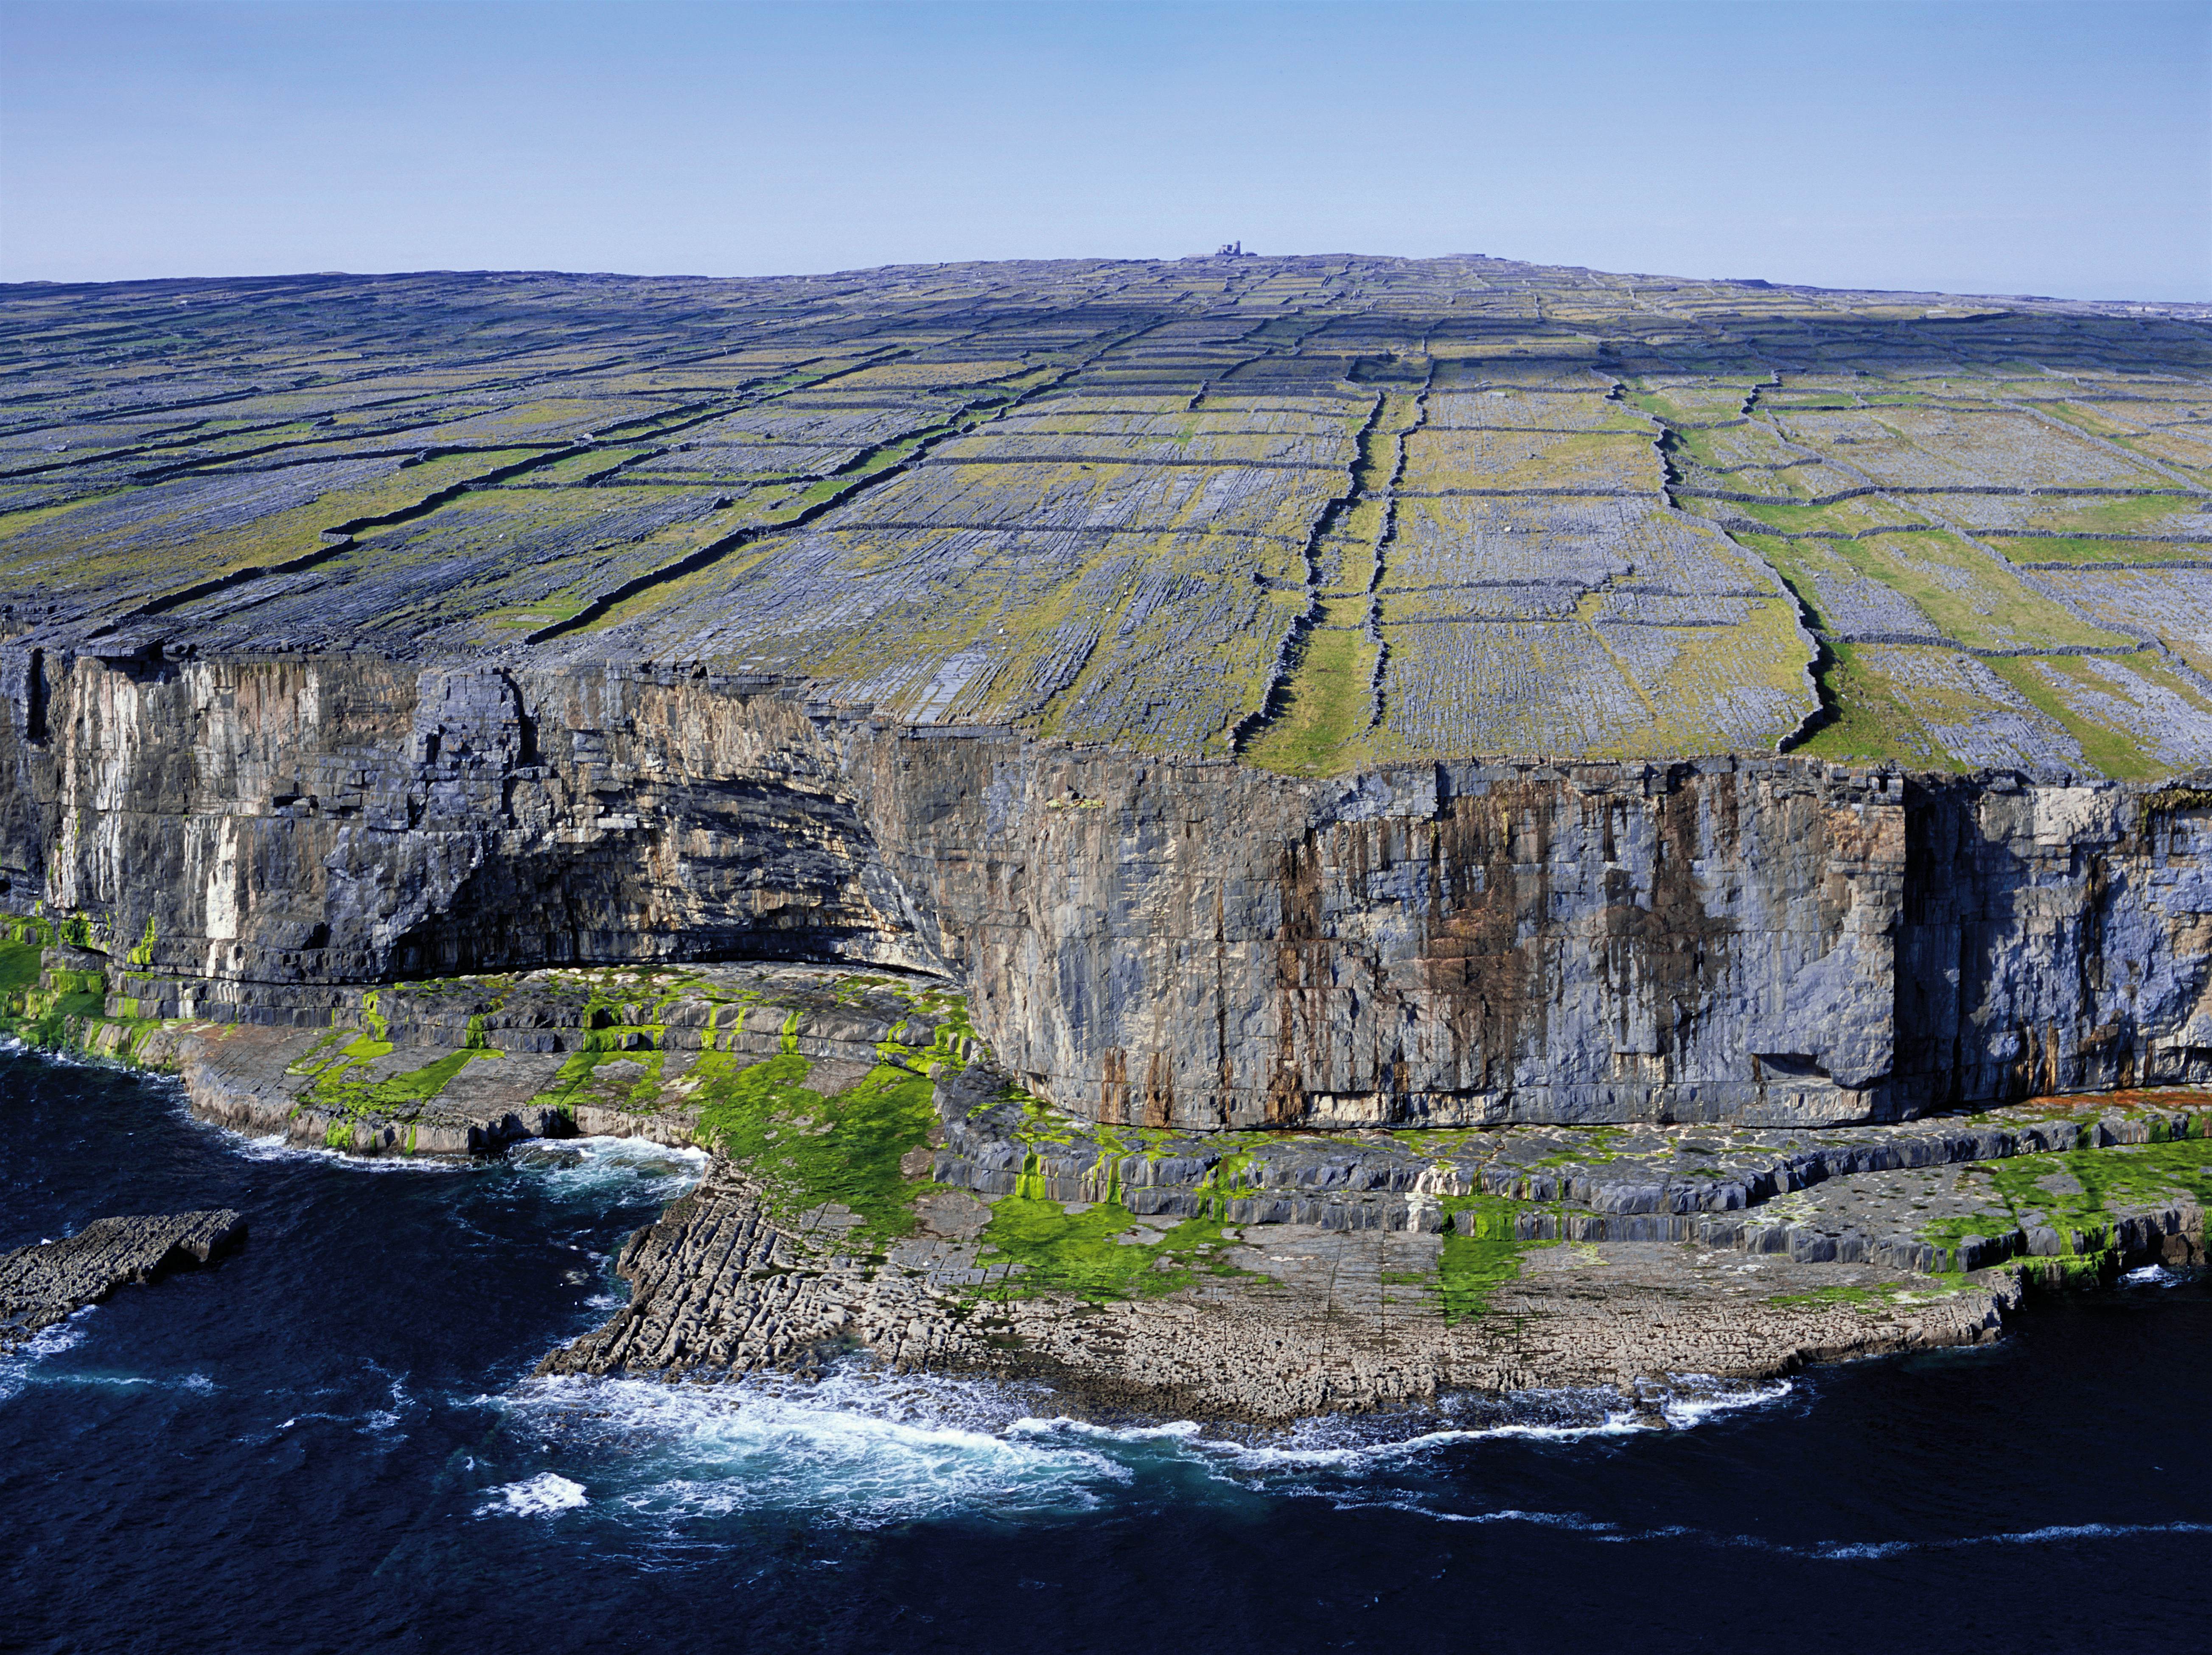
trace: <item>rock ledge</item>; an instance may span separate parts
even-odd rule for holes
[[[102,1300],[121,1285],[148,1282],[173,1269],[204,1264],[242,1242],[246,1231],[242,1215],[228,1208],[166,1214],[112,1216],[97,1220],[68,1238],[23,1247],[0,1258],[0,1349],[18,1343],[86,1305]]]

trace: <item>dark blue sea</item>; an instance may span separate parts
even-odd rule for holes
[[[1186,1425],[1112,1432],[1054,1419],[1045,1399],[961,1381],[839,1373],[817,1387],[532,1380],[540,1354],[602,1318],[623,1289],[608,1268],[620,1239],[697,1174],[695,1158],[604,1140],[458,1169],[374,1165],[244,1140],[190,1120],[168,1083],[18,1054],[0,1056],[0,1250],[58,1236],[105,1214],[235,1206],[252,1226],[246,1247],[216,1268],[124,1291],[0,1360],[0,1648],[46,1652],[686,1651],[1499,1651],[1583,1646],[1874,1651],[2207,1650],[2212,1638],[2212,1291],[2156,1281],[2030,1306],[1996,1348],[1830,1368],[1749,1394],[1682,1388],[1669,1430],[1645,1430],[1590,1396],[1241,1441]]]

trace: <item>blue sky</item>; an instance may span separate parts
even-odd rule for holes
[[[659,3],[658,0],[430,0],[412,3],[0,3],[0,277],[72,280],[337,269],[518,268],[756,275],[970,258],[1182,255],[1234,237],[1261,252],[1483,253],[1606,269],[1864,286],[2108,297],[2212,299],[2212,3],[1949,4],[1798,0],[1254,4]]]

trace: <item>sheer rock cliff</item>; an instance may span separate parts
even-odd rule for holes
[[[1005,1071],[1070,1113],[1108,1123],[1194,1129],[1717,1120],[1778,1125],[1903,1118],[1940,1107],[2212,1077],[2212,792],[1992,771],[1960,779],[1787,758],[1606,763],[1494,760],[1391,765],[1327,781],[1048,741],[1000,727],[907,727],[771,682],[635,665],[425,664],[374,654],[206,657],[150,645],[112,655],[15,645],[0,651],[0,829],[8,909],[51,921],[64,964],[104,991],[107,1013],[315,1026],[355,1021],[374,984],[555,963],[769,958],[891,964],[954,977]]]

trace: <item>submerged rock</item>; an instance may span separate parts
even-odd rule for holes
[[[90,1304],[102,1300],[121,1285],[150,1281],[172,1270],[206,1263],[243,1242],[246,1230],[243,1218],[233,1209],[216,1209],[169,1214],[113,1216],[97,1220],[68,1238],[27,1246],[0,1257],[0,1348],[19,1342]]]

